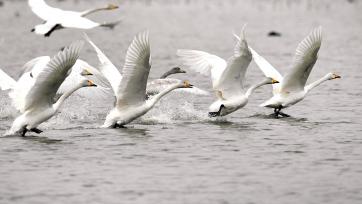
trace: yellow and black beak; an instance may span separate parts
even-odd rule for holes
[[[279,83],[280,83],[278,80],[272,79],[272,84]]]
[[[190,84],[190,82],[186,80],[185,82],[184,80],[184,88],[192,88],[193,86],[194,85]]]
[[[112,10],[117,9],[120,7],[118,6],[113,4],[109,4],[107,8],[107,9]]]
[[[342,77],[340,75],[334,74],[333,77],[333,79],[340,79]]]
[[[96,87],[98,86],[91,81],[89,79],[88,82],[87,86],[90,87]]]

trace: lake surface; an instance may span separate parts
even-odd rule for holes
[[[269,116],[272,110],[259,107],[261,103],[271,97],[271,87],[260,88],[250,99],[247,106],[222,119],[215,120],[207,118],[208,106],[216,97],[173,93],[166,97],[150,112],[124,129],[99,129],[112,105],[112,99],[93,96],[84,98],[76,95],[69,98],[59,114],[39,127],[45,132],[40,135],[30,134],[26,137],[0,137],[0,203],[206,203],[350,203],[362,203],[362,62],[362,23],[362,2],[334,1],[250,1],[205,1],[121,1],[119,11],[98,13],[90,18],[102,21],[123,18],[123,22],[113,30],[95,29],[86,32],[117,66],[121,67],[127,47],[136,33],[149,28],[153,63],[150,78],[156,78],[171,67],[180,65],[175,53],[180,48],[203,50],[226,58],[232,54],[234,43],[232,31],[238,32],[245,23],[248,43],[283,73],[288,71],[297,45],[314,27],[323,26],[323,40],[318,59],[308,81],[313,82],[333,70],[342,76],[341,80],[328,81],[311,92],[305,100],[284,111],[293,117],[276,119]],[[49,39],[30,33],[31,28],[42,21],[32,14],[25,1],[6,1],[0,9],[0,67],[16,79],[22,65],[32,58],[43,55],[53,55],[63,46],[82,38],[82,31],[76,30],[55,31]],[[0,92],[0,136],[9,128],[17,114],[11,106],[6,92]],[[104,4],[108,1],[48,1],[51,5],[67,9],[82,10]],[[191,72],[174,77],[188,79],[196,86],[211,91],[209,78]],[[253,62],[248,69],[246,83],[248,87],[261,80],[262,74]],[[92,48],[86,44],[80,57],[96,67],[97,59]],[[267,33],[273,30],[280,32],[282,37],[268,37]]]

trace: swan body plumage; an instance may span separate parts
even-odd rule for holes
[[[309,91],[324,82],[330,80],[340,78],[340,76],[334,73],[328,73],[320,79],[308,85],[306,85],[307,80],[315,63],[316,63],[318,56],[318,52],[321,46],[322,38],[322,28],[320,27],[315,29],[304,39],[298,44],[291,71],[283,77],[271,64],[257,53],[254,49],[250,48],[254,60],[266,77],[274,77],[282,83],[273,86],[273,97],[259,106],[273,108],[277,117],[280,114],[285,116],[289,115],[280,112],[281,109],[291,106],[303,100]]]

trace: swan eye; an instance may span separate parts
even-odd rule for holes
[[[119,7],[118,6],[113,4],[109,4],[108,7],[108,9],[113,10],[114,9],[118,9]]]

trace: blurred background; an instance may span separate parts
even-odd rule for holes
[[[85,31],[96,44],[100,47],[116,66],[122,67],[126,51],[135,34],[146,29],[150,31],[152,59],[151,79],[156,78],[172,67],[181,65],[176,56],[176,49],[193,49],[205,51],[227,59],[232,54],[235,43],[232,33],[239,33],[242,26],[247,23],[246,37],[250,45],[270,62],[283,74],[288,72],[298,43],[313,29],[319,26],[323,26],[323,40],[318,59],[307,83],[315,81],[329,72],[337,72],[343,79],[326,82],[311,92],[303,101],[285,111],[293,118],[277,120],[266,117],[273,111],[257,106],[271,96],[271,88],[266,86],[257,90],[247,106],[220,121],[208,119],[207,114],[209,104],[215,99],[212,93],[208,96],[197,96],[170,94],[156,108],[125,130],[104,130],[99,128],[113,103],[111,96],[105,99],[69,97],[60,114],[41,126],[46,132],[39,137],[19,138],[5,138],[0,141],[0,203],[63,203],[67,202],[82,203],[196,203],[362,203],[362,150],[361,146],[362,118],[362,45],[362,1],[356,0],[141,0],[47,0],[47,4],[59,8],[80,11],[113,3],[120,6],[119,10],[96,13],[88,18],[100,22],[124,19],[114,30],[99,28]],[[48,39],[30,32],[35,25],[42,23],[41,19],[34,15],[24,0],[2,0],[0,4],[0,67],[16,79],[23,64],[33,58],[44,55],[54,56],[62,47],[82,38],[83,30],[66,29],[55,31]],[[8,129],[17,113],[12,109],[6,92],[0,92],[0,135]],[[175,78],[188,79],[192,84],[212,92],[210,79],[188,70],[187,74],[175,75]],[[255,64],[250,64],[245,82],[248,86],[261,80],[262,74]],[[97,67],[98,61],[93,49],[86,43],[80,58]]]

